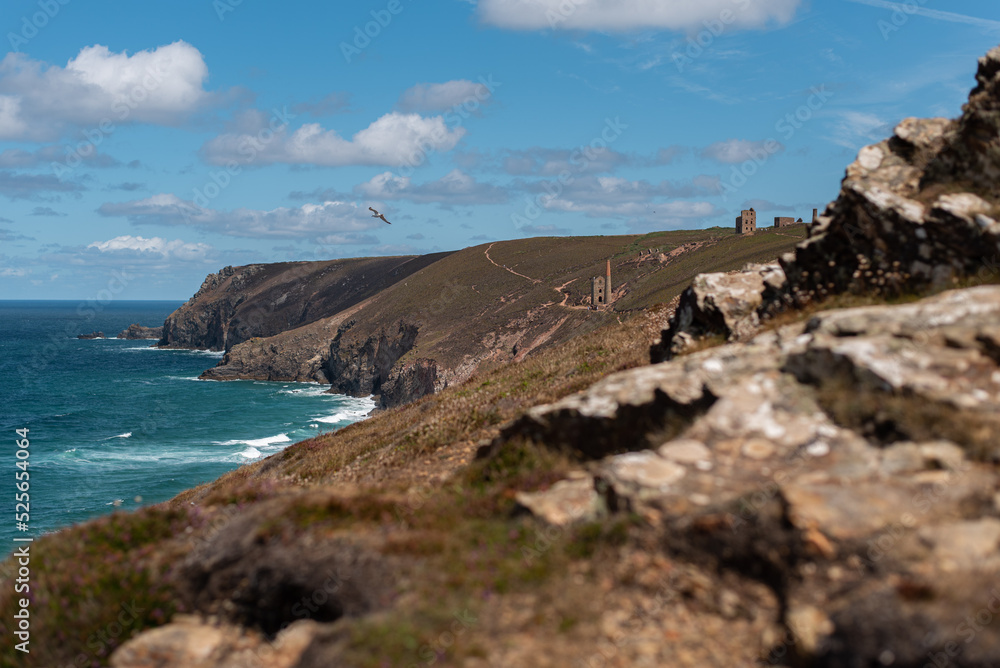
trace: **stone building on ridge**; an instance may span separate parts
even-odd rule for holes
[[[751,209],[742,211],[740,216],[736,217],[736,234],[750,234],[756,231],[757,227],[756,222],[756,212],[752,207]]]
[[[612,281],[610,260],[607,260],[606,276],[598,276],[592,278],[592,307],[596,309],[607,305],[610,301],[612,293]]]

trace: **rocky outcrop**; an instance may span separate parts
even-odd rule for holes
[[[889,139],[861,150],[855,162],[849,166],[839,195],[810,230],[810,237],[780,262],[788,281],[782,291],[768,291],[763,287],[754,314],[736,313],[746,326],[735,330],[707,309],[700,319],[678,314],[652,354],[654,362],[691,347],[692,341],[708,334],[739,340],[763,315],[792,306],[799,306],[843,292],[891,296],[933,287],[948,287],[954,280],[972,278],[996,280],[1000,264],[1000,114],[1000,47],[980,59],[976,86],[958,120],[909,118],[901,122]],[[748,305],[758,300],[744,291],[738,298]],[[707,297],[693,294],[685,299],[703,304]],[[753,272],[744,279],[729,279],[755,283]]]
[[[345,341],[345,336],[357,323],[352,320],[341,326],[330,345],[328,358],[323,370],[331,386],[331,392],[353,396],[382,395],[383,384],[390,379],[390,374],[397,361],[413,348],[419,329],[416,324],[399,321],[395,331],[382,329],[375,334],[360,340]],[[396,400],[406,395],[405,380],[399,380],[398,375],[392,387]],[[414,388],[419,380],[419,373],[415,372],[411,377]]]
[[[703,274],[696,277],[692,285],[682,293],[680,302],[670,323],[671,327],[659,343],[654,345],[651,355],[653,363],[660,362],[694,347],[699,339],[713,335],[721,335],[732,341],[744,340],[757,333],[760,323],[759,311],[763,304],[781,293],[785,284],[785,272],[776,264],[747,266],[742,272]]]
[[[786,637],[773,643],[771,656],[785,665],[828,667],[889,665],[920,666],[942,654],[955,666],[1000,665],[1000,645],[994,632],[974,632],[960,621],[1000,603],[1000,501],[994,496],[1000,480],[995,464],[1000,456],[1000,285],[955,290],[911,304],[828,311],[748,340],[693,353],[670,362],[614,374],[584,392],[533,410],[507,428],[487,452],[524,438],[572,453],[586,461],[588,481],[578,476],[540,498],[530,495],[518,499],[545,521],[562,524],[600,505],[590,497],[600,491],[607,507],[636,512],[660,526],[666,550],[766,584],[780,600]]]
[[[111,668],[145,668],[175,666],[187,668],[299,668],[303,657],[317,637],[329,636],[318,623],[307,620],[298,621],[269,640],[262,634],[231,624],[207,621],[192,615],[177,615],[171,623],[147,632],[128,642],[111,657]]]
[[[163,327],[147,327],[136,323],[131,325],[117,335],[117,339],[140,340],[153,339],[160,340],[163,334]]]
[[[362,397],[377,395],[379,408],[389,408],[404,404],[434,392],[438,385],[437,362],[424,358],[401,364],[396,363],[413,348],[419,331],[417,325],[398,321],[395,330],[380,330],[371,336],[351,337],[357,321],[349,321],[336,327],[338,319],[329,319],[322,327],[295,330],[271,338],[255,338],[236,346],[226,354],[217,366],[204,372],[200,378],[211,380],[253,379],[257,380],[315,382],[330,384],[332,393]]]
[[[319,622],[331,622],[344,617],[356,617],[388,606],[393,594],[393,569],[389,559],[372,547],[346,537],[329,540],[317,545],[288,525],[309,514],[317,521],[339,510],[350,499],[318,493],[301,499],[295,514],[287,515],[287,500],[259,504],[226,524],[196,547],[179,566],[179,577],[188,609],[215,616],[273,636],[298,621],[308,619]],[[270,540],[274,535],[286,533],[285,540]],[[271,527],[272,534],[263,533],[262,527]]]
[[[436,391],[438,382],[438,370],[436,361],[426,358],[422,358],[406,364],[393,366],[390,370],[388,376],[381,384],[381,399],[380,403],[383,408],[390,408],[406,404],[422,397],[432,394]]]
[[[1000,223],[996,221],[1000,206],[1000,190],[996,182],[1000,160],[1000,47],[980,59],[977,83],[959,119],[908,119],[899,124],[891,138],[863,149],[848,170],[839,198],[829,206],[810,238],[797,249],[794,260],[783,263],[797,301],[847,289],[887,295],[932,284],[944,285],[954,277],[972,276],[995,267],[1000,241]]]
[[[162,347],[219,350],[227,349],[229,324],[239,306],[246,300],[240,292],[254,276],[264,270],[264,265],[251,265],[244,267],[227,266],[217,273],[208,275],[202,285],[193,297],[165,320],[162,335],[158,345]]]
[[[95,331],[87,334],[80,334],[76,337],[81,340],[88,340],[101,339],[105,338],[104,333],[99,331]]]

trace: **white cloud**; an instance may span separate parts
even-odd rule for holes
[[[666,201],[662,199],[710,194],[718,185],[718,178],[700,176],[689,183],[677,183],[666,181],[655,184],[640,180],[632,181],[615,177],[585,177],[563,187],[551,184],[535,183],[526,186],[526,190],[536,193],[531,201],[547,211],[583,214],[591,218],[619,219],[627,221],[630,226],[676,226],[718,215],[723,212],[710,202],[673,199]]]
[[[23,269],[8,268],[0,269],[0,277],[22,277],[26,276],[28,272]]]
[[[833,126],[833,135],[830,139],[833,143],[856,151],[865,145],[878,142],[892,134],[894,126],[875,114],[866,112],[851,110],[845,110],[838,113],[838,117]]]
[[[566,201],[612,207],[635,205],[656,208],[654,201],[658,198],[682,198],[713,194],[718,191],[719,178],[700,174],[690,182],[674,182],[665,180],[655,184],[644,180],[634,181],[617,177],[607,176],[578,178],[568,185],[546,182],[535,182],[523,185],[524,189],[530,192],[541,193]]]
[[[94,242],[88,245],[88,249],[93,248],[103,253],[114,253],[145,254],[159,256],[163,258],[172,258],[184,261],[201,261],[212,250],[211,246],[201,243],[187,243],[181,240],[168,241],[159,237],[148,238],[127,235],[118,237],[102,242]]]
[[[105,216],[125,216],[134,224],[152,224],[194,227],[230,236],[252,238],[318,238],[332,235],[357,233],[384,225],[381,221],[373,220],[369,212],[353,203],[330,201],[319,204],[306,204],[300,207],[281,207],[271,210],[238,209],[226,211],[204,208],[171,194],[160,194],[144,199],[121,203],[104,203],[98,211]]]
[[[701,156],[725,164],[738,164],[755,158],[767,157],[784,150],[784,146],[774,140],[762,141],[753,141],[738,139],[731,139],[714,143],[701,151]]]
[[[511,150],[504,152],[500,162],[504,172],[514,175],[556,176],[567,171],[572,175],[594,173],[609,172],[630,162],[629,156],[609,148],[595,149],[581,147],[573,150],[534,147],[524,150]]]
[[[404,111],[444,111],[473,100],[486,101],[490,95],[488,88],[483,84],[467,80],[454,80],[443,83],[431,84],[418,84],[407,90],[399,97],[398,107]]]
[[[0,139],[17,140],[37,140],[52,139],[71,126],[97,126],[103,121],[114,123],[145,123],[177,125],[212,97],[202,87],[209,74],[201,53],[187,42],[178,42],[133,54],[111,52],[106,46],[96,45],[84,48],[62,68],[35,60],[22,53],[8,53],[0,63]]]
[[[467,132],[461,127],[449,128],[442,116],[431,117],[393,112],[382,116],[348,140],[316,123],[305,124],[289,135],[287,125],[280,125],[277,130],[266,125],[263,115],[242,118],[240,130],[221,135],[207,142],[202,148],[202,156],[211,164],[225,164],[232,161],[243,164],[267,164],[278,163],[326,166],[371,165],[396,167],[421,164],[429,151],[450,151]]]
[[[702,30],[706,21],[719,21],[723,13],[729,11],[733,18],[728,24],[736,29],[761,28],[773,23],[784,24],[792,20],[801,0],[701,0],[694,2],[687,0],[478,0],[478,12],[481,22],[503,28],[521,30],[556,29],[569,30],[624,31],[648,29],[689,30]]]
[[[508,200],[508,194],[504,189],[488,184],[482,183],[460,170],[456,169],[438,180],[421,184],[414,184],[410,178],[397,176],[389,172],[380,174],[354,188],[356,194],[376,200],[406,200],[419,203],[439,203],[446,206],[500,203]]]
[[[722,213],[713,203],[701,201],[678,201],[651,203],[645,203],[638,201],[629,201],[617,203],[608,203],[567,199],[562,196],[543,200],[543,205],[547,210],[582,213],[589,217],[602,218],[617,218],[658,220],[673,222],[682,219],[702,219]]]

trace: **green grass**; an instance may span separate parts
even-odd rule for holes
[[[183,536],[189,519],[183,511],[152,508],[129,514],[119,513],[47,536],[33,543],[31,549],[31,654],[25,655],[8,650],[0,654],[0,666],[7,667],[104,666],[111,652],[135,634],[162,624],[178,611],[177,601],[165,578],[170,567],[184,550],[170,545],[175,536]],[[0,628],[9,648],[11,644],[11,625],[18,604],[11,579],[3,578],[0,593]],[[11,558],[3,564],[3,571],[16,566]]]

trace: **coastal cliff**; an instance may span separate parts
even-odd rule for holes
[[[402,405],[501,364],[518,361],[653,304],[671,300],[696,273],[709,269],[735,270],[747,262],[773,259],[804,237],[804,225],[786,230],[788,237],[765,232],[743,238],[727,230],[658,233],[644,236],[546,238],[500,242],[410,261],[407,267],[423,266],[405,277],[326,317],[270,335],[260,334],[238,343],[230,333],[227,353],[217,366],[204,372],[202,378],[215,380],[248,379],[329,383],[333,392],[357,396],[377,395],[381,409]],[[185,322],[211,321],[220,304],[246,301],[248,280],[234,282],[227,273],[211,277],[192,302],[205,306],[183,308]],[[613,309],[590,309],[590,277],[600,271],[611,257],[616,283]]]
[[[631,313],[605,312],[557,345],[543,345],[571,321],[540,316],[536,310],[585,306],[580,290],[532,305],[532,292],[566,289],[565,274],[526,261],[537,239],[456,253],[422,270],[436,272],[459,259],[471,277],[422,319],[402,317],[435,300],[424,281],[406,280],[331,318],[273,336],[259,359],[282,359],[300,343],[296,368],[338,372],[392,395],[397,385],[439,385],[471,349],[503,351],[466,380],[347,428],[299,443],[150,509],[119,513],[41,537],[31,544],[31,633],[55,639],[15,662],[0,654],[0,666],[110,665],[114,668],[324,668],[328,666],[604,666],[847,668],[991,667],[1000,665],[1000,588],[1000,274],[991,256],[999,251],[1000,47],[981,59],[975,89],[958,121],[903,121],[888,142],[863,149],[814,233],[788,254],[760,257],[739,273],[722,266],[675,287],[668,272],[654,274],[656,287],[634,277],[615,305]],[[19,563],[11,557],[0,568],[0,631],[12,633]],[[677,308],[637,306],[676,289]],[[487,308],[470,297],[506,280]],[[539,326],[518,340],[502,323]],[[386,361],[412,343],[385,375]]]
[[[250,265],[242,267],[227,267],[207,277],[195,295],[166,319],[158,346],[167,348],[188,348],[227,351],[238,344],[256,337],[271,336],[342,312],[446,255],[441,253],[432,255]]]

